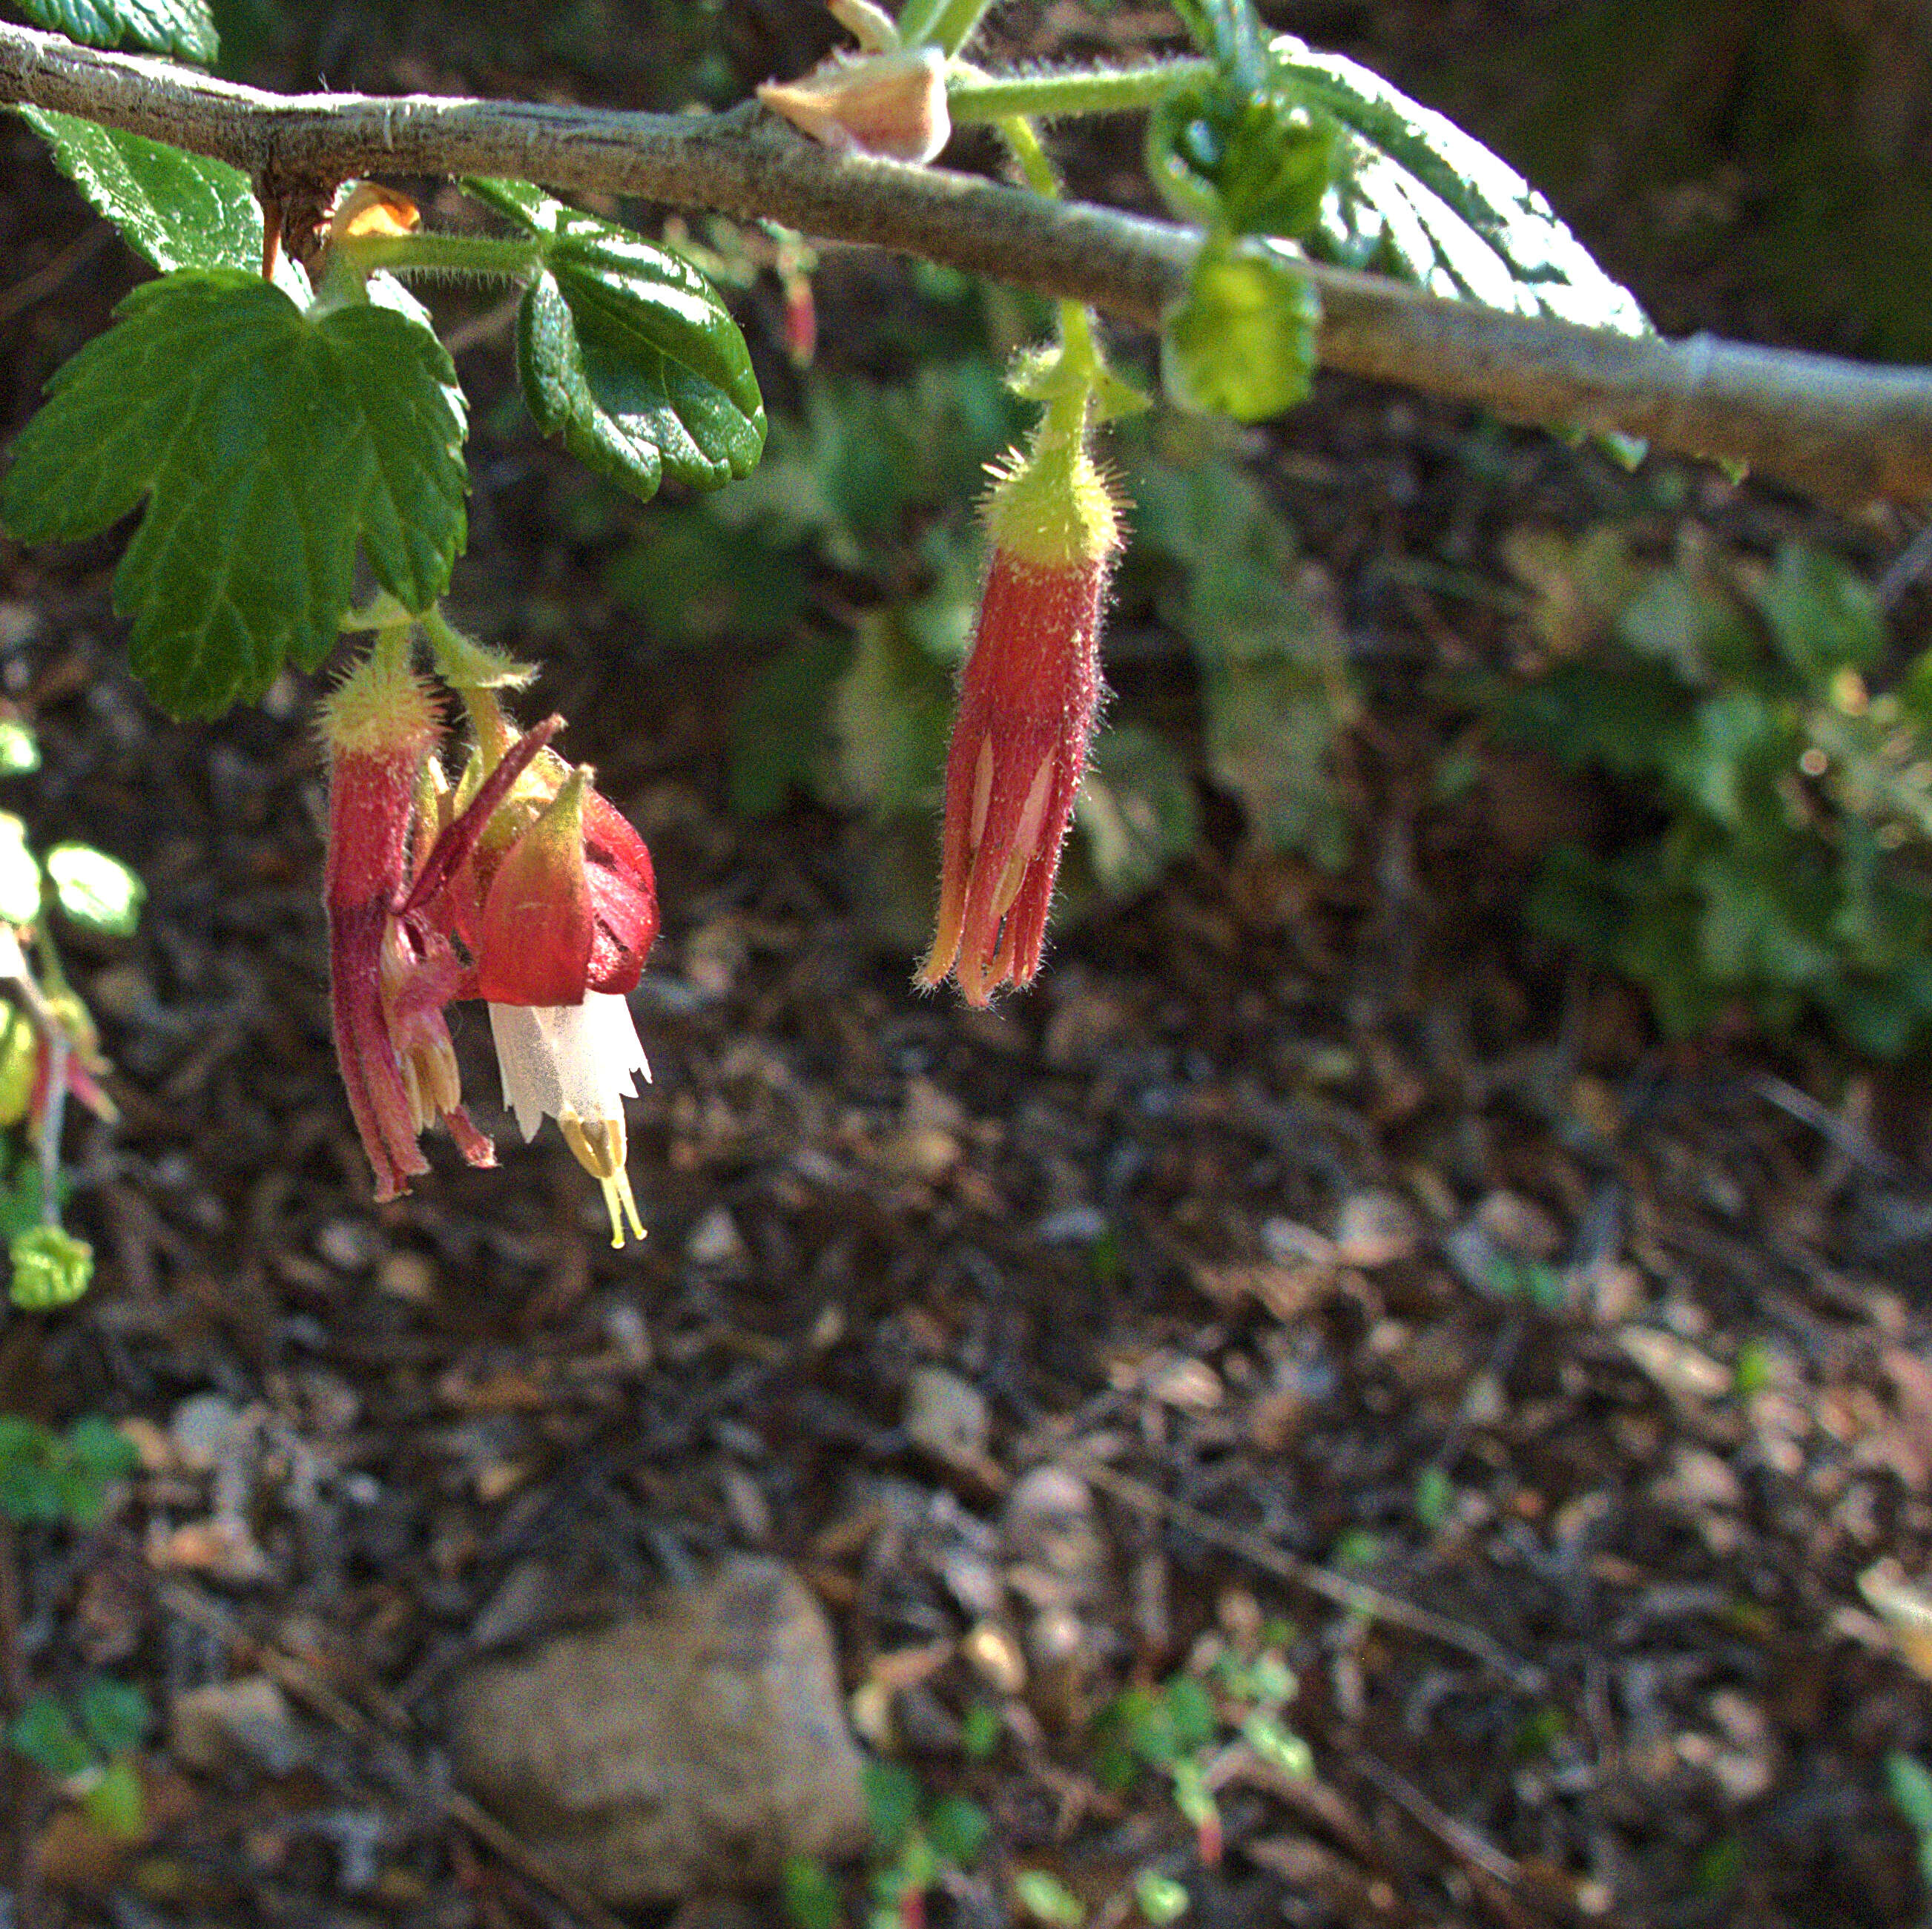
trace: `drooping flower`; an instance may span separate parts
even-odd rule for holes
[[[969,1005],[985,1006],[1000,986],[1028,984],[1038,971],[1059,859],[1086,762],[1102,690],[1098,641],[1111,562],[1120,541],[1114,498],[1086,448],[1084,433],[1049,416],[1030,452],[998,472],[983,512],[991,550],[974,640],[964,670],[947,761],[940,897],[934,942],[917,980],[931,987],[952,974]]]
[[[532,749],[530,732],[503,755],[521,759],[521,766],[458,854],[412,894],[413,902],[447,888],[451,918],[476,964],[472,994],[494,1003],[545,1006],[572,1005],[590,992],[626,993],[637,985],[659,922],[653,870],[647,848],[626,819],[593,788],[589,768],[572,766],[547,748],[548,739],[562,720],[553,718]],[[508,731],[488,693],[470,693],[482,730],[506,742]],[[488,782],[502,786],[504,763],[499,762]],[[466,814],[477,816],[479,789]]]
[[[330,756],[329,818],[324,890],[330,937],[332,1024],[341,1074],[356,1126],[374,1170],[378,1201],[394,1198],[428,1167],[417,1141],[422,1129],[441,1116],[470,1164],[493,1165],[494,1149],[470,1122],[460,1102],[460,1081],[442,1007],[455,994],[460,966],[434,955],[425,928],[405,928],[398,916],[410,872],[419,778],[442,734],[437,704],[409,665],[406,629],[383,632],[370,656],[350,672],[323,705],[321,730]]]
[[[626,1220],[634,1237],[644,1238],[626,1168],[627,1148],[622,1100],[636,1095],[635,1073],[650,1079],[650,1067],[623,997],[592,990],[578,1004],[550,1006],[491,1002],[488,1009],[502,1081],[504,1103],[513,1112],[526,1142],[534,1138],[544,1116],[554,1116],[574,1157],[601,1184],[610,1219],[614,1247],[623,1244]]]
[[[494,1164],[494,1148],[465,1112],[444,1009],[460,998],[488,1002],[506,1093],[526,1138],[554,1114],[574,1154],[603,1186],[616,1243],[643,1230],[628,1182],[622,1102],[648,1067],[622,995],[636,985],[658,922],[651,859],[637,832],[592,786],[589,769],[572,767],[548,748],[563,719],[556,716],[517,736],[487,687],[460,686],[478,732],[478,748],[460,784],[451,790],[437,756],[442,724],[435,698],[410,668],[406,623],[380,632],[376,648],[325,704],[322,730],[331,757],[330,836],[325,886],[330,920],[333,1029],[352,1113],[375,1172],[378,1200],[394,1198],[427,1168],[417,1138],[440,1117],[472,1165]]]

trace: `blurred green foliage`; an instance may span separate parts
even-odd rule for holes
[[[869,889],[884,936],[896,943],[922,934],[929,908],[953,686],[972,634],[982,559],[974,505],[990,463],[1027,431],[1033,411],[1008,391],[1000,337],[1028,326],[969,283],[956,278],[925,290],[940,318],[910,376],[896,386],[808,373],[794,409],[774,408],[764,463],[744,482],[687,506],[656,508],[608,571],[609,587],[671,647],[699,649],[731,640],[762,650],[733,718],[729,790],[734,808],[752,817],[776,812],[795,791],[868,822]],[[1199,839],[1201,778],[1236,798],[1256,841],[1336,867],[1347,860],[1349,834],[1329,775],[1335,733],[1354,713],[1340,636],[1320,596],[1309,592],[1294,535],[1220,428],[1165,411],[1108,430],[1102,452],[1120,482],[1131,538],[1118,573],[1109,628],[1132,627],[1138,658],[1195,699],[1198,730],[1175,734],[1172,701],[1144,714],[1116,701],[1096,740],[1062,879],[1061,921],[1144,892]]]
[[[80,1802],[87,1819],[102,1833],[118,1841],[137,1841],[147,1832],[146,1805],[134,1757],[153,1717],[148,1696],[138,1688],[111,1676],[96,1676],[85,1682],[71,1704],[42,1694],[29,1700],[5,1733],[8,1745]]]
[[[0,1513],[16,1524],[95,1526],[105,1514],[114,1482],[133,1472],[138,1460],[132,1444],[112,1424],[100,1415],[85,1415],[62,1433],[20,1416],[0,1414]]]
[[[1640,562],[1615,530],[1599,527],[1574,544],[1558,536],[1518,542],[1514,560],[1537,592],[1532,616],[1550,652],[1546,667],[1518,686],[1489,692],[1504,733],[1620,782],[1639,832],[1603,848],[1561,844],[1546,860],[1528,908],[1534,922],[1644,985],[1666,1030],[1691,1034],[1738,1006],[1774,1033],[1820,1014],[1856,1048],[1888,1058],[1921,1041],[1932,1018],[1932,878],[1924,858],[1932,829],[1932,652],[1897,664],[1872,592],[1840,562],[1797,544],[1781,548],[1769,566],[1690,548],[1672,564]]]

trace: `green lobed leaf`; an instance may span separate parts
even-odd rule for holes
[[[544,433],[560,434],[579,460],[643,500],[654,495],[665,474],[697,488],[713,488],[751,472],[762,452],[766,420],[747,346],[727,308],[696,268],[623,227],[578,212],[521,182],[470,180],[465,188],[542,244],[543,262],[527,286],[518,316],[518,365],[525,400]]]
[[[70,1712],[49,1696],[37,1696],[29,1701],[8,1731],[7,1738],[12,1748],[54,1780],[65,1780],[96,1766],[95,1754],[79,1733]]]
[[[1651,332],[1635,296],[1606,274],[1540,195],[1506,163],[1444,116],[1414,101],[1360,64],[1282,34],[1270,42],[1270,80],[1333,115],[1349,132],[1342,176],[1313,247],[1327,258],[1396,274],[1428,290],[1524,314],[1540,314],[1631,335]]]
[[[1309,104],[1295,91],[1276,88],[1243,91],[1218,76],[1175,88],[1150,114],[1144,142],[1147,171],[1172,212],[1221,233],[1272,235],[1299,241],[1316,228],[1344,149],[1345,136],[1340,122],[1324,108]]]
[[[57,1226],[41,1226],[16,1235],[9,1244],[9,1256],[12,1270],[10,1297],[14,1306],[24,1311],[52,1311],[75,1303],[85,1294],[92,1279],[94,1258],[92,1246]]]
[[[135,250],[164,274],[178,268],[259,269],[263,252],[263,217],[247,175],[224,163],[68,115],[28,106],[22,115],[50,146],[56,164],[99,213],[113,223]]]
[[[88,44],[112,46],[128,39],[148,51],[170,55],[206,65],[213,64],[219,51],[218,38],[208,0],[18,0],[21,9],[33,22]]]
[[[1280,412],[1306,399],[1315,366],[1321,302],[1309,275],[1264,242],[1205,246],[1194,261],[1186,292],[1163,315],[1161,339],[1162,378],[1168,395],[1183,407],[1251,423]]]
[[[447,353],[412,314],[372,304],[308,314],[255,275],[226,269],[182,271],[136,289],[117,309],[116,324],[56,372],[44,406],[16,442],[13,464],[0,485],[0,523],[26,542],[79,539],[96,533],[147,500],[147,512],[115,575],[115,608],[134,620],[130,659],[158,703],[176,716],[211,716],[266,691],[286,659],[313,669],[332,647],[350,597],[358,539],[377,584],[416,611],[441,594],[465,537],[463,402]]]
[[[152,1708],[146,1694],[139,1688],[110,1676],[94,1676],[84,1683],[77,1700],[81,1725],[86,1735],[103,1753],[112,1756],[128,1754],[140,1746],[152,1720]]]
[[[83,928],[106,935],[128,936],[135,932],[146,892],[142,880],[129,866],[97,848],[76,843],[62,843],[47,851],[44,866],[57,902],[68,918]]]

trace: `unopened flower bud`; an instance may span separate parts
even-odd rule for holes
[[[945,83],[946,56],[939,49],[921,47],[833,57],[797,81],[766,82],[755,89],[760,101],[828,146],[922,164],[934,159],[951,137]]]
[[[1108,574],[1120,537],[1115,501],[1079,437],[1048,421],[1031,452],[998,474],[984,511],[991,550],[975,635],[964,670],[947,764],[940,899],[934,944],[917,978],[928,986],[953,974],[968,1004],[983,1006],[1000,986],[1028,984],[1039,968],[1058,864],[1085,764],[1101,692],[1099,638]]]

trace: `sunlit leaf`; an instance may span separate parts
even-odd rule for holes
[[[1540,195],[1510,166],[1444,116],[1413,100],[1360,64],[1283,34],[1270,44],[1271,80],[1332,114],[1349,132],[1342,177],[1312,245],[1316,251],[1347,265],[1396,274],[1427,290],[1519,313],[1539,314],[1634,335],[1650,327],[1634,296],[1606,274]]]
[[[170,55],[203,64],[212,64],[219,52],[219,41],[208,0],[18,0],[21,10],[34,22],[91,45],[112,46],[127,40],[146,51]]]
[[[133,870],[121,861],[90,846],[71,842],[55,845],[46,854],[45,869],[57,902],[67,917],[82,928],[108,935],[128,936],[136,930],[146,886]]]
[[[698,488],[712,488],[747,474],[759,461],[766,422],[743,335],[710,284],[688,263],[624,228],[576,211],[522,182],[471,180],[464,186],[542,244],[542,264],[528,284],[518,314],[518,364],[526,403],[545,434],[559,434],[579,459],[641,499],[654,495],[665,474]]]
[[[116,608],[133,619],[130,658],[158,701],[177,715],[210,716],[266,689],[287,659],[312,669],[334,645],[350,594],[358,542],[377,584],[415,611],[441,594],[465,536],[463,405],[446,352],[410,314],[373,302],[310,315],[254,274],[227,270],[184,270],[137,288],[119,306],[116,324],[56,372],[44,406],[20,436],[0,490],[0,514],[10,534],[31,543],[91,536],[146,501],[148,508],[114,578]]]

